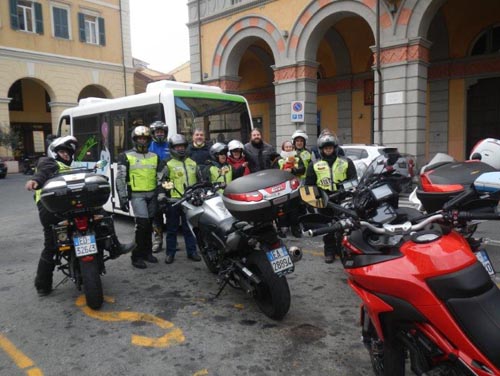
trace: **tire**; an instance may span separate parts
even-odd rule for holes
[[[95,310],[101,308],[103,301],[103,292],[100,274],[99,261],[96,255],[93,260],[89,262],[79,260],[80,271],[82,279],[83,285],[83,289],[86,299],[87,306]]]
[[[286,315],[290,307],[290,300],[291,302],[290,292],[286,277],[280,277],[275,274],[264,252],[256,249],[248,258],[247,267],[260,278],[261,283],[255,286],[256,290],[254,296],[255,301],[262,312],[271,319],[280,320]]]
[[[208,253],[209,251],[208,247],[205,242],[201,233],[200,236],[199,234],[200,239],[198,242],[198,246],[200,250],[200,253],[205,264],[210,272],[214,274],[218,274],[219,270],[219,267],[217,263],[214,259],[210,257]]]
[[[370,358],[375,376],[404,376],[405,374],[406,349],[402,343],[394,339],[388,338],[384,341],[379,340],[377,335],[376,339],[373,336],[370,350],[369,348]]]

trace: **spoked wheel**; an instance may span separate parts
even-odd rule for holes
[[[82,279],[84,294],[85,294],[87,306],[95,310],[99,309],[102,305],[103,301],[103,292],[101,280],[100,276],[99,263],[97,257],[94,257],[92,261],[83,261],[81,258],[79,261],[80,271]]]
[[[286,277],[280,277],[275,274],[264,252],[260,251],[255,251],[248,257],[247,266],[250,270],[260,278],[261,283],[255,286],[256,289],[254,298],[261,311],[267,316],[276,320],[280,320],[285,316],[289,309],[290,305],[290,292]]]

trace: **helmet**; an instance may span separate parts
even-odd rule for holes
[[[148,151],[149,145],[151,141],[151,133],[149,128],[143,125],[135,127],[131,134],[131,137],[133,141],[134,145],[136,149],[139,153],[145,153]],[[149,138],[147,142],[144,146],[144,144],[140,144],[137,142],[137,138],[141,136]]]
[[[175,150],[175,146],[184,145],[186,149],[188,144],[186,139],[183,135],[179,134],[176,134],[170,138],[169,143],[170,154],[174,157],[177,158],[184,158],[186,155],[186,150],[180,151]]]
[[[324,157],[323,150],[324,147],[329,146],[334,146],[336,149],[338,145],[338,140],[336,136],[331,134],[326,134],[324,135],[319,137],[317,141],[317,146],[319,150],[322,157]]]
[[[307,133],[303,130],[301,130],[299,129],[294,132],[292,136],[292,142],[295,146],[295,139],[299,137],[303,138],[304,140],[304,144],[306,144],[308,137]]]
[[[228,149],[228,148],[224,143],[218,142],[213,145],[210,148],[209,152],[211,157],[214,161],[218,162],[218,156],[222,154],[223,155],[227,155]]]
[[[160,121],[155,121],[150,125],[150,129],[152,134],[152,137],[154,141],[160,143],[164,142],[166,137],[167,137],[168,131],[168,127],[164,122]],[[160,129],[162,130],[166,133],[165,134],[164,136],[156,136],[155,132]]]
[[[228,143],[228,148],[229,152],[230,152],[236,149],[240,149],[242,150],[244,149],[244,145],[239,141],[237,140],[233,140]]]
[[[500,140],[492,138],[487,138],[478,142],[474,147],[471,152],[469,159],[474,159],[479,160],[490,165],[495,169],[500,170]]]
[[[60,137],[53,140],[49,146],[49,155],[53,158],[67,165],[71,164],[73,160],[73,156],[75,152],[78,145],[78,142],[76,138],[68,135],[69,136]],[[70,157],[70,161],[66,161],[59,157],[60,156],[56,153],[61,150],[65,150],[69,153]]]

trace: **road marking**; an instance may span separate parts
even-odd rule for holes
[[[13,343],[0,333],[0,346],[4,351],[13,361],[17,366],[19,368],[25,371],[28,376],[43,376],[43,372],[39,368],[35,366],[34,362],[17,348]]]
[[[171,329],[168,333],[161,337],[157,338],[135,335],[131,335],[131,343],[137,346],[163,348],[182,343],[186,340],[181,329],[176,328],[174,324],[170,322],[153,315],[138,312],[124,311],[116,311],[112,312],[96,311],[89,308],[86,304],[85,295],[80,295],[76,301],[76,305],[88,316],[99,320],[111,322],[125,321],[132,322],[141,321],[150,323],[155,325],[162,329]],[[114,298],[105,296],[104,300],[109,303],[114,303]]]
[[[193,376],[204,376],[209,374],[207,369],[203,369],[203,370],[198,371],[193,374]]]
[[[324,252],[320,251],[308,250],[303,250],[301,251],[305,254],[309,254],[313,256],[317,256],[321,257],[324,256]]]

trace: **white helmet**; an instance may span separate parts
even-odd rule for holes
[[[500,171],[500,140],[492,138],[487,138],[478,142],[473,148],[470,155],[469,159],[474,160],[480,160],[483,162],[488,164],[494,168]]]
[[[308,135],[307,134],[304,130],[298,129],[292,135],[292,141],[295,145],[295,139],[298,137],[302,137],[306,143],[308,139]]]
[[[228,149],[231,153],[232,150],[239,149],[244,149],[244,146],[240,141],[236,140],[231,140],[228,144]]]

